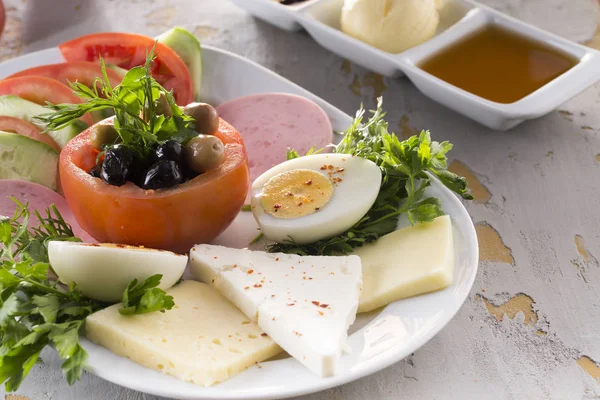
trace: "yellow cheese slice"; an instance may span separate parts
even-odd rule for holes
[[[393,232],[380,238],[375,242],[358,249],[354,253],[361,258],[363,273],[363,285],[358,312],[368,312],[391,303],[397,300],[445,288],[451,284],[453,280],[454,260],[453,241],[451,219],[447,216],[442,216],[429,223],[420,224]]]
[[[156,312],[142,315],[122,316],[118,311],[121,305],[117,304],[94,314],[87,318],[86,324],[87,338],[119,355],[127,357],[140,364],[186,381],[206,386],[223,381],[253,365],[257,362],[263,361],[279,353],[281,349],[238,309],[215,290],[205,284],[193,281],[185,281],[167,292],[174,297],[175,307],[164,313]]]

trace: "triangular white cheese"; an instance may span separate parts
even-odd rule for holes
[[[210,245],[197,245],[190,252],[190,268],[194,277],[217,288],[220,292],[260,326],[276,343],[312,371],[321,376],[330,376],[335,374],[338,361],[346,345],[347,331],[355,319],[362,283],[361,259],[357,256],[331,257],[302,256],[234,249]]]

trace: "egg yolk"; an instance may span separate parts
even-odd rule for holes
[[[333,185],[329,178],[322,174],[312,170],[302,169],[298,169],[281,173],[273,177],[265,184],[261,198],[261,204],[264,210],[269,214],[277,218],[284,219],[292,219],[310,215],[318,211],[330,201],[333,193]]]

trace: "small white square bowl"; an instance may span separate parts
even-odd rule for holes
[[[273,0],[232,0],[237,4],[263,20],[288,30],[305,29],[319,44],[333,52],[359,65],[388,77],[398,77],[404,74],[428,97],[484,125],[497,130],[507,130],[525,121],[547,114],[600,79],[600,52],[575,43],[517,20],[472,0],[453,0],[450,4],[450,13],[433,38],[422,44],[399,54],[393,54],[383,51],[349,36],[341,31],[339,21],[344,0],[311,0],[292,6],[284,6]],[[495,24],[569,55],[579,61],[577,65],[544,86],[518,101],[508,104],[493,102],[454,86],[418,68],[420,63],[444,48],[462,40],[486,26]]]

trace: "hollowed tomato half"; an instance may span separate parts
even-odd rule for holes
[[[89,143],[90,129],[70,141],[60,154],[59,169],[61,182],[65,197],[78,223],[92,236],[100,242],[136,245],[185,253],[195,244],[211,242],[231,224],[243,205],[249,186],[249,171],[246,151],[240,134],[222,119],[216,135],[222,140],[225,146],[225,160],[218,169],[200,175],[193,179],[173,188],[154,190],[144,190],[130,182],[120,187],[108,185],[100,179],[92,177],[87,171],[98,153]]]

